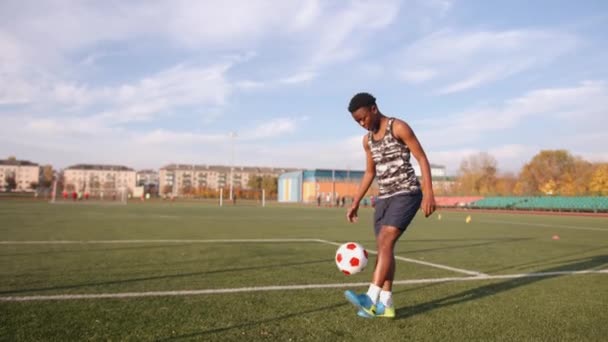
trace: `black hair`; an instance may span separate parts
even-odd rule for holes
[[[376,98],[370,94],[365,92],[355,94],[350,101],[348,108],[349,112],[353,113],[359,109],[359,108],[366,107],[371,107],[372,105],[376,105]]]

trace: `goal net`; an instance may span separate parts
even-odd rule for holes
[[[56,181],[54,181],[52,189],[50,203],[93,203],[116,204],[127,204],[127,200],[129,196],[128,189],[125,187],[108,186],[108,185],[96,187],[91,186],[87,186],[79,188],[70,184],[64,185]]]

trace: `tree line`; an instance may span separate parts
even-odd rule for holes
[[[499,173],[496,159],[491,155],[484,152],[469,156],[462,161],[455,182],[449,187],[443,190],[445,194],[458,195],[505,196],[514,195],[518,196],[527,195],[591,196],[603,196],[608,195],[608,163],[592,163],[580,157],[574,156],[567,150],[543,150],[534,156],[517,174],[511,173]]]

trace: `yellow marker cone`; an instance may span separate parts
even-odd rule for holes
[[[438,214],[437,219],[440,220],[442,219],[442,215],[440,214]]]
[[[465,221],[466,223],[470,223],[471,221],[471,216],[470,215],[466,217]]]

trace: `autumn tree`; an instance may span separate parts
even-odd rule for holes
[[[278,178],[273,176],[264,176],[262,179],[262,187],[265,191],[267,196],[271,197],[275,196],[278,192]]]
[[[54,171],[51,165],[44,165],[41,170],[40,185],[41,188],[49,188],[52,186],[54,179]]]
[[[276,177],[265,175],[267,176],[263,176],[255,175],[257,176],[250,177],[248,181],[247,186],[251,189],[260,190],[265,190],[267,196],[271,196],[276,194],[278,190],[278,178]]]
[[[253,176],[249,177],[247,184],[247,187],[251,189],[260,190],[262,189],[262,185],[263,177],[259,176],[255,175],[257,176]]]
[[[573,195],[585,193],[587,189],[588,180],[590,176],[591,164],[579,158],[572,156],[567,150],[543,150],[532,158],[532,160],[523,167],[519,176],[519,180],[514,190],[518,194]]]
[[[173,186],[171,185],[164,185],[163,189],[162,190],[162,194],[165,195],[171,194],[173,191]]]
[[[585,195],[589,193],[589,186],[594,168],[592,163],[586,161],[579,157],[574,157],[574,164],[571,172],[566,172],[561,179],[561,186],[559,190],[559,194],[568,196]]]
[[[511,173],[507,173],[498,177],[497,177],[495,187],[496,195],[506,196],[514,194],[517,181],[517,177]]]
[[[471,156],[470,156],[462,161],[460,166],[459,173],[457,180],[459,187],[461,193],[471,195],[484,195],[493,194],[496,192],[497,170],[497,162],[495,158],[486,152],[482,152]]]
[[[592,173],[590,178],[589,189],[592,194],[605,196],[608,195],[608,164],[601,164],[596,166],[594,171]]]
[[[11,173],[5,176],[5,187],[7,192],[10,192],[16,189],[17,186],[16,177],[14,174],[15,173]]]

